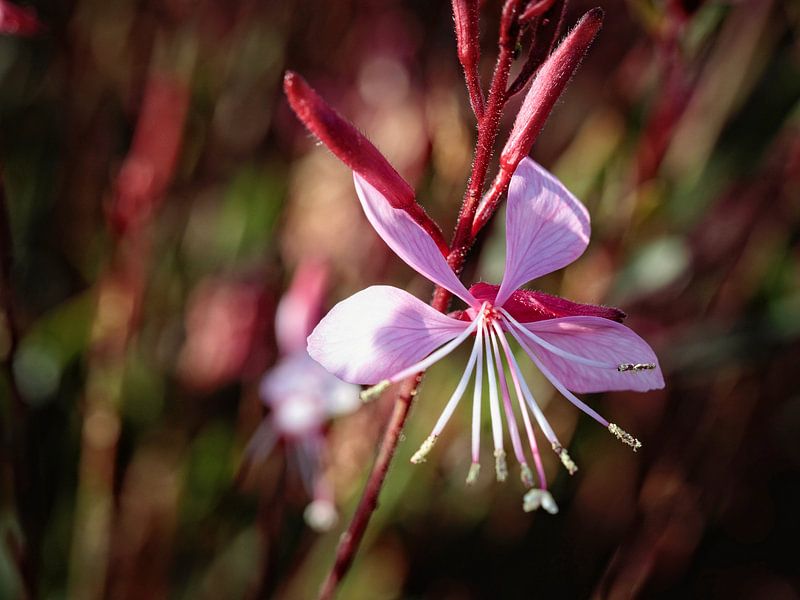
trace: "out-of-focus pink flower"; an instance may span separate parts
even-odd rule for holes
[[[30,36],[40,32],[42,28],[41,24],[38,19],[36,13],[33,9],[18,6],[5,0],[0,0],[0,34],[23,36]]]
[[[178,366],[179,375],[185,386],[200,390],[212,390],[232,381],[256,368],[263,369],[264,361],[263,351],[259,352],[269,324],[267,300],[262,285],[252,282],[212,279],[200,284],[193,293],[189,301],[186,320],[186,340],[179,355]]]
[[[358,386],[342,381],[327,371],[309,356],[306,350],[306,338],[317,323],[326,286],[327,271],[322,264],[308,262],[299,267],[290,288],[279,303],[276,318],[276,334],[282,357],[274,367],[263,376],[259,389],[261,398],[270,411],[251,439],[245,454],[247,461],[262,461],[279,440],[283,440],[297,464],[302,479],[312,500],[306,509],[305,516],[309,525],[318,530],[328,530],[338,519],[332,487],[322,472],[327,453],[324,430],[330,418],[352,412],[360,405]]]
[[[573,394],[613,390],[648,391],[665,385],[656,356],[648,344],[620,322],[624,313],[605,307],[578,304],[555,297],[518,289],[522,284],[567,266],[581,255],[589,243],[590,223],[587,210],[555,177],[529,158],[522,159],[509,186],[506,226],[506,269],[500,287],[479,284],[467,290],[445,261],[428,235],[405,211],[395,209],[381,193],[358,173],[354,174],[356,190],[368,220],[391,249],[420,274],[462,299],[469,307],[455,316],[444,315],[402,290],[387,286],[372,286],[337,304],[308,337],[308,353],[328,370],[349,383],[378,384],[366,393],[367,397],[433,365],[474,334],[471,356],[461,379],[429,437],[411,461],[422,462],[456,408],[475,371],[475,390],[473,402],[472,461],[468,482],[476,479],[479,469],[480,431],[483,374],[487,376],[497,479],[503,481],[507,477],[501,409],[505,414],[514,452],[520,464],[522,482],[532,488],[534,479],[527,462],[512,406],[503,358],[507,364],[541,485],[527,494],[524,505],[527,511],[541,506],[552,512],[558,509],[549,494],[528,411],[534,415],[538,425],[571,474],[576,468],[530,392],[508,342],[509,333],[560,393],[624,442],[638,449],[640,442],[614,424],[610,423]]]

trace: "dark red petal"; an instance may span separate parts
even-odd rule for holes
[[[539,291],[525,290],[519,289],[512,293],[503,306],[515,319],[523,323],[570,316],[591,316],[603,318],[618,322],[622,322],[626,315],[623,311],[615,308],[596,305],[576,303],[557,296],[550,295]],[[469,290],[478,301],[494,302],[499,290],[499,286],[486,283],[476,283]]]

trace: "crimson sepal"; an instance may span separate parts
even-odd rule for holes
[[[627,314],[616,308],[597,305],[576,303],[560,297],[533,290],[517,289],[502,306],[518,321],[524,323],[556,318],[574,316],[587,316],[600,317],[621,323]],[[478,301],[487,301],[493,303],[499,290],[499,286],[480,282],[473,285],[469,290]],[[457,318],[462,318],[458,315],[451,315]]]

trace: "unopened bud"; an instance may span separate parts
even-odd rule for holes
[[[404,210],[431,236],[444,254],[448,253],[447,245],[439,229],[416,201],[413,189],[397,172],[375,146],[348,121],[342,117],[318,95],[304,79],[294,72],[287,71],[284,77],[284,90],[290,105],[300,120],[330,151],[355,172],[360,175],[385,197],[392,207]]]
[[[543,64],[536,75],[517,116],[510,135],[501,154],[501,167],[504,172],[513,173],[519,163],[529,152],[555,104],[581,62],[588,48],[594,39],[602,24],[604,11],[598,7],[586,13],[558,47]]]

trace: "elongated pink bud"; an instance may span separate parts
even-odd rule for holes
[[[329,150],[354,171],[363,177],[385,197],[393,207],[405,210],[433,239],[445,255],[450,251],[438,227],[430,218],[416,201],[413,189],[397,172],[374,145],[349,122],[342,117],[320,97],[302,77],[288,70],[284,77],[284,90],[290,105],[300,120]]]
[[[500,159],[502,171],[511,174],[522,159],[527,156],[534,142],[544,125],[553,107],[573,75],[602,25],[604,11],[598,7],[586,13],[575,27],[542,66],[538,72],[524,100]]]

